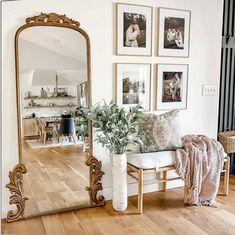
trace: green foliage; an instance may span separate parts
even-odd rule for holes
[[[102,144],[102,146],[108,148],[111,153],[118,154],[122,154],[128,149],[126,149],[129,144],[134,144],[139,143],[143,136],[139,131],[139,125],[143,120],[144,117],[143,110],[140,106],[136,106],[129,109],[129,111],[125,111],[124,109],[119,107],[111,102],[112,103],[108,104],[104,103],[103,105],[98,105],[93,108],[88,115],[91,118],[93,127],[96,128],[96,131],[102,134],[97,134],[97,142]]]

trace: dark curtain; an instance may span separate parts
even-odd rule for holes
[[[224,0],[223,17],[222,40],[221,66],[220,87],[219,117],[218,130],[219,132],[229,130],[235,130],[235,39],[234,35],[235,31],[235,0]],[[231,173],[235,175],[235,154],[230,154],[231,164]]]

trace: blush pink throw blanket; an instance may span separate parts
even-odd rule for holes
[[[216,207],[215,201],[219,186],[220,180],[220,172],[223,168],[224,158],[225,154],[222,145],[218,141],[214,140],[202,135],[188,135],[183,137],[182,136],[182,141],[183,149],[176,149],[176,171],[185,183],[185,184],[189,191],[188,201],[187,203],[193,205],[204,205]]]

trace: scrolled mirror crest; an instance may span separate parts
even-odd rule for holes
[[[48,13],[50,14],[42,13],[41,11],[41,14],[36,16],[30,17],[27,18],[26,21],[27,24],[34,23],[44,23],[44,22],[56,24],[66,24],[70,26],[74,26],[79,27],[80,25],[80,23],[79,22],[67,17],[64,13],[64,15],[60,15],[56,13]]]

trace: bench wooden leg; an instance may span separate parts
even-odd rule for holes
[[[166,183],[167,177],[167,171],[163,171],[163,181],[164,179],[163,186],[163,191],[166,192],[167,186],[167,181]]]
[[[228,195],[229,193],[229,181],[230,165],[230,158],[228,157],[225,158],[224,168],[225,172],[224,177],[224,195]]]
[[[144,170],[140,169],[138,171],[138,212],[141,214],[143,211],[143,171]]]

